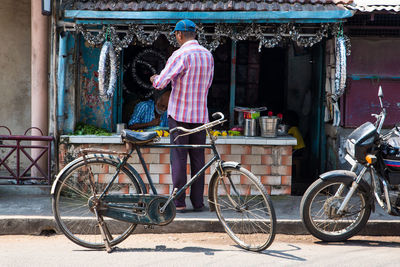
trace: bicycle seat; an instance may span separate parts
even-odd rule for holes
[[[121,131],[121,138],[129,142],[136,143],[145,143],[150,142],[157,138],[158,138],[158,134],[155,132],[136,132],[129,130],[125,129]]]

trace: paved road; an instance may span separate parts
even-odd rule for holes
[[[1,266],[140,266],[300,266],[399,266],[400,258],[400,237],[389,236],[384,237],[358,236],[345,243],[322,243],[310,236],[302,236],[278,235],[271,247],[262,253],[256,253],[245,251],[235,246],[226,234],[218,233],[197,233],[193,234],[145,234],[133,235],[123,242],[115,252],[108,254],[103,251],[94,251],[79,247],[61,235],[43,236],[0,236],[0,252]]]

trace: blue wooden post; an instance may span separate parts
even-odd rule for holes
[[[123,89],[122,91],[123,83],[123,74],[124,74],[123,70],[124,60],[123,62],[124,55],[124,51],[123,49],[120,53],[120,80],[119,80],[117,89],[118,95],[117,93],[118,97],[117,111],[116,111],[118,115],[117,122],[118,123],[122,122],[122,116],[123,98]]]
[[[231,71],[230,90],[230,102],[229,113],[230,111],[229,118],[230,122],[229,125],[231,129],[234,125],[234,112],[235,102],[236,82],[236,67],[237,45],[237,41],[232,40],[231,49]]]
[[[68,33],[65,32],[60,34],[59,41],[58,67],[57,80],[57,118],[58,130],[63,130],[64,122],[64,114],[65,110],[64,106],[65,102],[65,77],[66,73],[67,53],[67,41]]]

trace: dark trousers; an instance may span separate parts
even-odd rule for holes
[[[172,175],[173,187],[180,189],[187,183],[187,155],[189,154],[191,169],[191,176],[195,175],[205,164],[204,148],[189,149],[187,148],[171,148],[171,159]],[[204,173],[191,185],[190,199],[194,208],[200,208],[204,206],[203,202],[204,184]],[[205,130],[194,134],[179,137],[175,142],[174,139],[179,134],[179,130],[170,135],[170,142],[176,144],[205,144],[206,136]],[[168,117],[169,130],[178,126],[191,129],[199,126],[203,124],[192,123],[188,123],[176,121],[172,118]],[[186,207],[185,200],[186,195],[184,192],[179,198],[175,199],[175,203],[176,207]]]

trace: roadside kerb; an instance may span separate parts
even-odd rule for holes
[[[36,235],[54,233],[61,234],[52,216],[0,216],[0,235]],[[217,219],[208,219],[180,218],[176,218],[173,222],[166,226],[154,226],[154,228],[146,228],[139,224],[134,233],[138,234],[147,233],[182,233],[205,232],[222,232],[224,231],[222,226]],[[367,225],[360,233],[360,235],[384,236],[399,235],[400,231],[400,220],[372,220],[367,223]],[[277,234],[299,235],[308,234],[308,233],[302,224],[301,220],[289,220],[285,219],[281,220],[278,219],[277,224]]]

